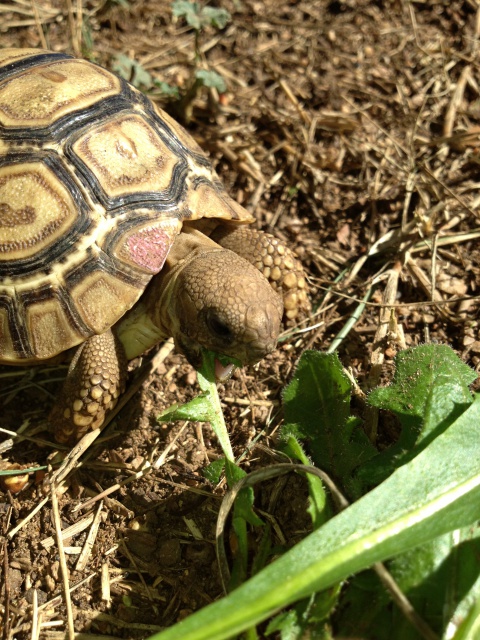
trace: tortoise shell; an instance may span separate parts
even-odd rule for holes
[[[207,157],[185,130],[129,83],[95,64],[65,54],[35,49],[4,49],[0,51],[0,361],[16,363],[48,359],[113,325],[133,306],[154,274],[161,270],[169,250],[184,221],[203,217],[252,222],[247,212],[227,196]]]

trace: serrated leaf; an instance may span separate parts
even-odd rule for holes
[[[451,348],[445,345],[423,345],[399,353],[395,360],[396,368],[393,382],[390,386],[376,389],[370,393],[368,400],[372,405],[395,413],[402,426],[402,432],[397,443],[368,462],[359,470],[357,476],[359,480],[373,484],[380,482],[396,468],[414,457],[433,439],[450,426],[472,402],[472,396],[468,387],[477,377],[476,373],[461,361]]]
[[[431,419],[427,413],[433,409],[436,413],[445,416],[459,403],[467,406],[473,401],[468,387],[477,377],[476,373],[461,361],[452,349],[446,345],[436,345],[430,344],[420,346],[400,352],[395,359],[396,368],[393,383],[387,387],[378,388],[371,392],[368,399],[371,405],[394,412],[406,426],[417,425]],[[441,384],[449,394],[444,399],[440,394],[432,404],[431,394],[437,383]],[[436,428],[435,424],[429,429]]]
[[[350,415],[351,384],[343,369],[336,353],[328,354],[315,351],[305,351],[301,358],[292,380],[283,393],[285,424],[280,434],[285,438],[291,433],[307,443],[315,465],[338,478],[348,485],[350,481],[352,469],[376,453],[359,427],[358,421],[352,419]]]

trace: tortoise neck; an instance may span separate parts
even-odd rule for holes
[[[147,306],[143,300],[135,305],[115,326],[115,332],[123,346],[128,360],[130,360],[143,354],[152,347],[169,337],[170,335],[154,324],[147,311]]]

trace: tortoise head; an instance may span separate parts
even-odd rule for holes
[[[161,323],[174,338],[176,346],[197,369],[201,364],[203,348],[248,364],[255,363],[275,349],[281,326],[283,303],[262,274],[248,262],[231,251],[217,248],[209,251],[196,251],[172,270],[165,280],[162,295],[158,297],[151,314],[155,324]]]

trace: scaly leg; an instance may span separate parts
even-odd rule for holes
[[[101,427],[105,420],[107,414],[115,405],[119,396],[124,391],[127,369],[127,363],[123,348],[110,329],[103,334],[92,336],[79,346],[73,358],[62,390],[48,418],[55,431],[55,439],[61,443],[72,443],[78,440],[90,430]]]

